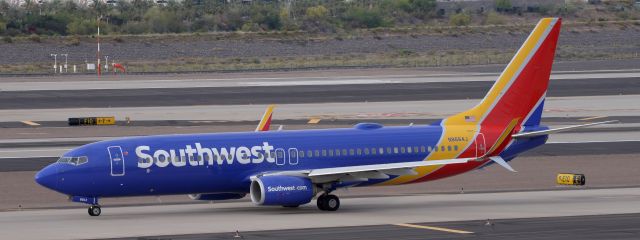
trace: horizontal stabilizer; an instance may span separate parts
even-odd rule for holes
[[[502,157],[498,156],[491,156],[493,157],[489,157],[489,159],[503,167],[512,172],[518,172],[512,168]]]
[[[529,132],[518,133],[511,136],[514,138],[528,138],[540,136],[547,135],[554,133],[556,133],[573,130],[574,129],[587,127],[591,126],[618,122],[618,120],[609,120],[611,121],[606,121],[593,123],[563,127],[559,128],[545,130]]]

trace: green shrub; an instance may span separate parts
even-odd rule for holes
[[[460,13],[459,13],[451,15],[449,21],[451,25],[458,26],[466,26],[470,24],[471,22],[471,17],[469,14],[462,12]]]
[[[498,13],[494,11],[489,11],[486,15],[484,20],[484,24],[491,25],[500,25],[505,23],[505,20],[503,16]]]
[[[347,12],[345,17],[345,21],[347,21],[352,27],[357,28],[374,28],[383,26],[384,21],[382,16],[380,12],[375,10],[371,10],[363,8],[354,8]]]
[[[33,41],[34,42],[40,43],[42,40],[40,36],[36,34],[33,34],[29,36],[29,40]]]

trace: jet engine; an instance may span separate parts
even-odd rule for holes
[[[310,202],[317,192],[316,188],[313,184],[310,179],[304,177],[277,175],[271,176],[264,176],[256,178],[251,182],[250,190],[250,194],[252,202],[258,205],[278,205],[290,207],[294,207],[300,205],[305,204]]]

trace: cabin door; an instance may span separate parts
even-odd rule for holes
[[[485,155],[486,153],[486,145],[484,135],[483,133],[478,133],[475,143],[476,143],[476,157],[480,157]]]
[[[125,167],[124,158],[122,150],[120,146],[111,146],[107,148],[109,153],[110,158],[111,168],[111,176],[123,176],[125,173]]]

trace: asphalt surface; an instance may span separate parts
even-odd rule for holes
[[[0,95],[0,109],[34,109],[132,107],[206,105],[258,104],[273,103],[281,104],[296,103],[361,102],[411,101],[420,100],[473,99],[482,98],[494,82],[490,81],[473,81],[469,82],[446,82],[371,84],[321,85],[250,87],[180,88],[118,89],[94,90],[67,90],[3,91]],[[640,78],[636,77],[628,78],[606,78],[551,80],[547,96],[552,97],[620,95],[640,94]]]
[[[467,221],[430,223],[415,223],[404,225],[382,225],[351,227],[319,228],[307,229],[289,229],[266,231],[237,232],[156,236],[150,236],[131,238],[116,238],[120,240],[147,239],[197,240],[234,239],[292,239],[320,240],[333,239],[366,239],[370,240],[407,239],[490,239],[494,240],[531,239],[543,240],[568,239],[594,240],[609,239],[621,239],[635,240],[640,239],[640,214],[617,214],[615,215],[601,215],[539,218],[505,219],[494,219]]]
[[[606,236],[616,237],[625,236],[624,232],[638,232],[637,218],[628,219],[628,223],[615,221],[615,217],[602,227],[597,226],[605,220],[590,220],[587,216],[582,223],[568,221],[560,225],[561,220],[535,221],[529,225],[526,221],[518,223],[523,218],[580,216],[640,213],[640,188],[604,189],[458,194],[427,194],[381,197],[345,198],[341,199],[341,208],[336,212],[324,212],[317,210],[313,203],[294,209],[275,207],[259,207],[247,202],[117,207],[103,206],[101,217],[89,217],[85,209],[61,209],[0,212],[0,231],[6,239],[76,239],[154,236],[216,233],[240,232],[281,230],[279,234],[288,235],[288,229],[307,229],[310,233],[319,228],[344,227],[338,229],[334,236],[340,240],[341,229],[345,237],[364,238],[375,235],[376,231],[354,235],[347,230],[353,227],[416,223],[423,225],[432,224],[457,230],[470,231],[477,235],[487,234],[480,230],[485,219],[516,219],[513,224],[506,220],[500,220],[494,224],[493,234],[498,237],[509,238],[511,233],[520,236],[528,233],[551,234],[558,231],[559,236],[571,236],[579,231],[608,232],[599,234],[623,234]],[[426,229],[420,229],[423,233],[423,238],[428,236],[458,238],[469,234],[434,233]],[[399,227],[398,231],[414,231],[414,227]],[[455,221],[473,221],[458,225]],[[558,226],[566,226],[572,230],[563,230]],[[317,235],[330,234],[316,231]],[[315,237],[311,234],[304,239]]]

